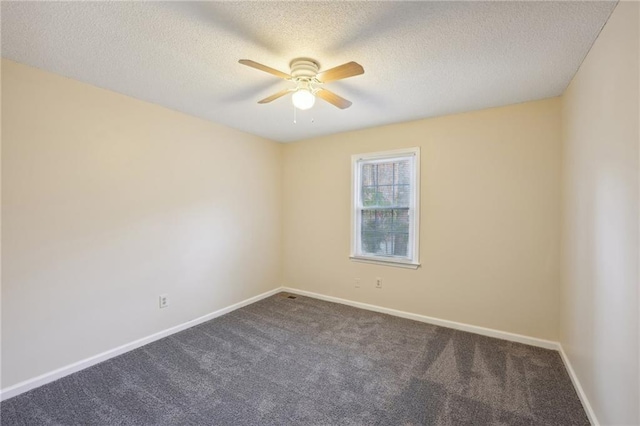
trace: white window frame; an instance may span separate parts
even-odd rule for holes
[[[414,269],[419,268],[419,242],[420,202],[419,198],[420,192],[420,147],[410,148],[379,152],[352,155],[351,229],[351,244],[350,259],[354,261]],[[361,212],[363,208],[361,201],[361,164],[379,160],[383,161],[403,157],[413,157],[413,169],[411,175],[411,186],[412,190],[410,195],[409,212],[410,223],[409,234],[409,249],[411,256],[407,257],[385,256],[366,254],[361,251]]]

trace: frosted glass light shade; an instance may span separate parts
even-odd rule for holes
[[[310,108],[314,105],[315,101],[315,96],[309,91],[305,89],[299,89],[293,93],[292,98],[292,102],[295,107],[301,110],[306,110]]]

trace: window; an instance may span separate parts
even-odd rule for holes
[[[351,260],[411,268],[418,268],[419,264],[418,250],[419,234],[419,147],[400,150],[352,156],[352,221]]]

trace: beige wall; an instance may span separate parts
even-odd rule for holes
[[[560,99],[554,99],[340,134],[286,145],[284,152],[284,285],[380,306],[546,339],[558,340],[560,184]],[[359,263],[349,261],[350,231],[350,155],[415,146],[421,147],[421,180],[420,269],[413,270]],[[374,289],[375,277],[383,278],[383,289]],[[361,288],[354,288],[355,277],[362,278]]]
[[[200,316],[281,285],[281,191],[282,145],[9,61],[2,60],[2,388]],[[169,293],[171,307],[158,309],[158,294]]]
[[[563,97],[563,210],[561,343],[568,356],[600,423],[607,425],[627,425],[640,423],[639,363],[638,338],[639,228],[639,114],[639,3],[620,2]]]

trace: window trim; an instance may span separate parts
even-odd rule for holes
[[[419,230],[420,220],[420,147],[414,147],[387,151],[352,155],[351,165],[351,244],[349,257],[352,261],[405,268],[416,269],[420,266],[419,259],[419,244],[420,234]],[[402,157],[403,156],[414,156],[414,169],[411,177],[412,189],[410,200],[409,214],[413,216],[410,221],[409,249],[413,255],[412,259],[380,256],[370,256],[357,253],[360,235],[359,201],[360,193],[360,161],[382,160],[392,158]]]

